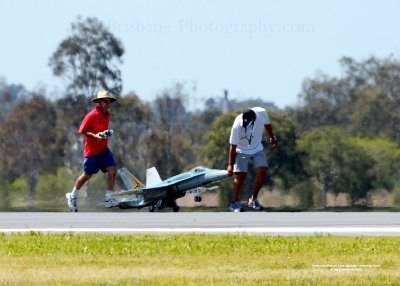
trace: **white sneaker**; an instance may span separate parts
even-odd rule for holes
[[[262,210],[263,208],[259,202],[257,198],[253,200],[252,198],[249,198],[248,206],[253,209],[256,210]]]
[[[68,204],[68,208],[69,207],[71,212],[78,212],[77,203],[77,198],[70,196],[72,195],[71,193],[67,193],[66,196]]]
[[[232,212],[243,212],[244,210],[240,202],[232,202],[230,205],[229,210]]]
[[[106,195],[105,204],[106,208],[111,208],[117,206],[118,206],[119,202],[119,201],[114,198],[107,196]]]

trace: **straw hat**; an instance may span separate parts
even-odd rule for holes
[[[114,97],[112,95],[109,91],[100,91],[97,93],[97,97],[92,99],[92,102],[97,102],[104,99],[109,99],[112,101],[110,102],[115,102],[117,99]]]

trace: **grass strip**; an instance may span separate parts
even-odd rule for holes
[[[323,236],[295,237],[273,236],[190,234],[176,235],[114,235],[92,234],[48,234],[31,233],[27,234],[0,234],[0,285],[7,285],[145,285],[377,285],[396,285],[400,279],[400,237],[345,237]]]

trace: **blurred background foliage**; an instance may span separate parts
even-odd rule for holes
[[[230,130],[235,116],[248,107],[259,106],[266,107],[280,146],[274,150],[269,146],[267,136],[264,137],[264,147],[271,165],[262,193],[266,196],[265,202],[272,199],[275,191],[281,195],[278,205],[295,207],[301,209],[313,209],[332,206],[332,198],[346,197],[348,207],[375,206],[371,198],[383,193],[388,198],[383,205],[389,207],[400,207],[400,182],[399,178],[400,152],[400,62],[392,57],[380,59],[373,57],[359,62],[345,56],[339,60],[343,73],[339,78],[323,74],[304,79],[297,105],[280,109],[272,102],[256,99],[239,101],[229,99],[228,91],[221,91],[221,95],[206,99],[194,108],[188,104],[193,95],[183,83],[177,83],[159,92],[154,101],[146,101],[134,92],[123,93],[120,67],[124,50],[122,43],[112,35],[100,21],[94,18],[78,19],[72,26],[72,34],[60,43],[53,55],[49,55],[49,66],[55,75],[65,80],[65,93],[55,96],[44,89],[29,91],[19,84],[0,79],[0,184],[0,210],[24,210],[65,208],[64,194],[72,189],[75,179],[82,170],[83,137],[76,132],[83,117],[93,106],[90,100],[99,89],[111,89],[119,99],[112,107],[110,128],[116,132],[109,142],[119,167],[127,166],[140,180],[145,181],[145,170],[155,165],[163,179],[199,165],[225,170],[228,158]],[[91,180],[80,194],[89,205],[102,200],[105,177],[98,175]],[[220,182],[219,200],[221,207],[226,206],[232,198],[232,178]],[[244,199],[249,195],[255,172],[250,170],[243,195]]]

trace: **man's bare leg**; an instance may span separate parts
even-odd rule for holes
[[[237,172],[236,174],[235,172],[234,185],[234,201],[237,202],[239,201],[240,193],[242,189],[244,182],[245,179],[247,174],[246,172]]]
[[[253,189],[252,198],[255,199],[257,198],[258,194],[261,189],[263,185],[268,168],[266,167],[258,167],[256,171],[257,172],[255,180],[253,185]]]

